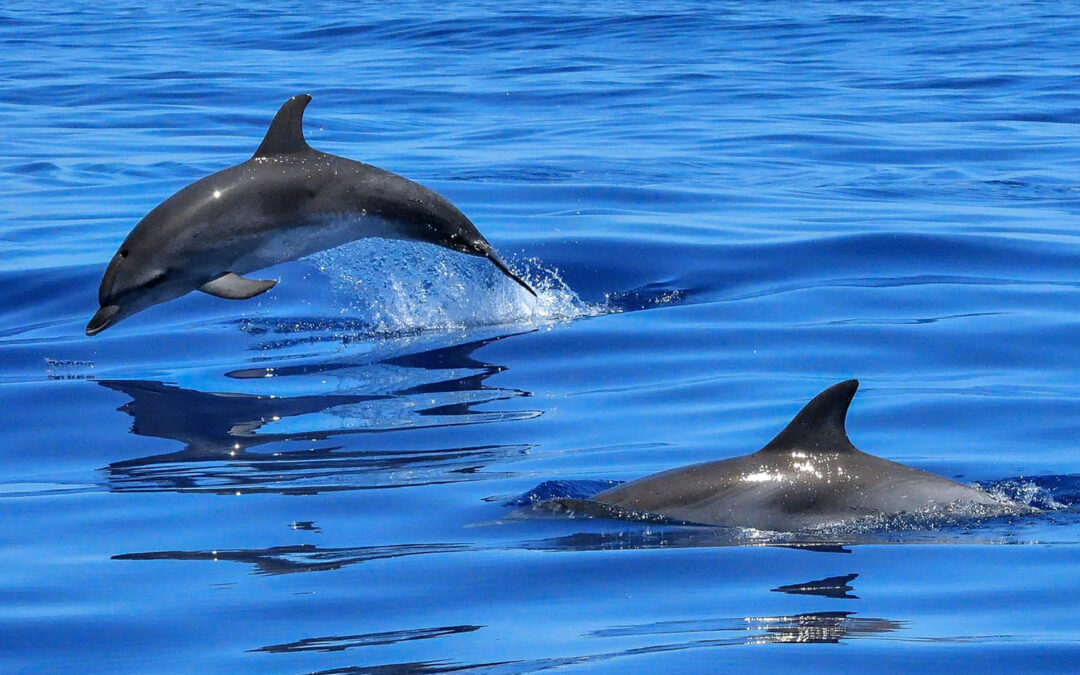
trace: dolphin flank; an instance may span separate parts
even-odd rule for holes
[[[638,512],[655,514],[690,523],[744,527],[777,531],[793,531],[836,525],[862,518],[906,513],[986,516],[1035,513],[1035,509],[926,472],[862,452],[850,443],[845,428],[846,413],[859,384],[855,379],[833,385],[811,400],[774,439],[756,453],[662,472],[611,488],[594,496],[592,501]]]
[[[442,196],[400,176],[366,164],[315,150],[305,142],[301,121],[311,95],[292,96],[279,110],[259,147],[251,159],[190,184],[154,208],[129,233],[106,268],[99,290],[100,308],[86,326],[86,335],[94,335],[139,311],[197,290],[227,299],[248,299],[271,289],[277,281],[245,278],[250,272],[366,237],[422,241],[490,260],[500,271],[535,296],[533,289],[506,266],[468,218]]]

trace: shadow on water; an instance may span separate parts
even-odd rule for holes
[[[850,593],[854,588],[849,584],[857,578],[858,574],[850,574],[842,576],[830,577],[822,579],[797,584],[785,585],[772,589],[772,591],[795,595],[813,595],[823,597],[839,599],[858,599],[858,597]]]
[[[586,633],[582,637],[599,641],[623,638],[669,638],[663,642],[639,647],[566,657],[470,664],[447,661],[430,661],[347,667],[318,671],[319,675],[341,674],[410,673],[440,673],[481,670],[486,673],[524,673],[599,663],[622,657],[730,646],[789,644],[837,644],[854,638],[871,637],[900,631],[906,628],[905,622],[881,618],[857,617],[851,611],[823,611],[789,615],[660,622],[648,624],[614,627]],[[673,641],[668,636],[680,636]]]
[[[475,550],[473,546],[466,544],[436,544],[404,544],[380,546],[334,548],[321,548],[308,544],[271,547],[263,549],[244,549],[200,551],[166,551],[114,555],[113,560],[181,560],[226,561],[254,565],[254,575],[275,575],[336,570],[351,565],[377,560],[391,559],[417,555],[451,553]]]
[[[844,639],[861,635],[893,632],[906,627],[903,622],[879,618],[861,618],[848,611],[823,611],[782,616],[748,617],[670,621],[614,627],[593,632],[589,637],[606,638],[651,635],[666,635],[704,633],[736,633],[730,637],[714,638],[687,643],[697,646],[792,643],[814,643],[835,644]],[[677,649],[681,645],[664,645]]]
[[[458,634],[475,632],[484,626],[474,625],[457,625],[433,628],[400,630],[341,636],[331,636],[301,639],[293,642],[260,647],[248,651],[273,653],[326,652],[342,651],[355,648],[389,645],[404,642],[437,638]]]
[[[488,673],[510,673],[537,672],[571,666],[595,664],[622,657],[733,646],[792,644],[838,644],[852,639],[878,637],[907,630],[908,622],[884,618],[856,616],[856,612],[828,610],[785,615],[689,619],[612,626],[584,633],[581,637],[596,644],[631,639],[641,646],[622,649],[613,649],[572,656],[489,663],[468,664],[446,661],[428,661],[349,667],[320,671],[326,673],[433,673],[478,670]],[[781,588],[831,586],[838,580],[845,585],[856,575],[810,582]],[[925,642],[926,638],[895,636],[891,640]],[[316,643],[340,644],[341,638],[317,638]],[[966,636],[955,640],[966,642],[980,639]],[[366,642],[355,641],[355,646],[367,646]],[[358,636],[370,641],[371,636]],[[307,644],[306,640],[293,644]]]
[[[788,548],[820,553],[850,553],[851,549],[839,544],[799,540],[793,536],[785,540],[753,540],[730,528],[677,527],[663,528],[643,528],[604,532],[580,532],[568,535],[490,545],[473,543],[427,543],[345,547],[320,547],[308,544],[277,546],[259,549],[227,549],[176,551],[156,551],[113,555],[113,560],[200,560],[214,562],[226,561],[252,565],[254,575],[272,575],[327,571],[372,561],[412,556],[514,550],[560,553],[639,550],[730,547],[752,545]],[[844,593],[842,583],[829,591]],[[783,586],[779,592],[797,592]],[[839,583],[846,578],[822,581]]]
[[[474,358],[476,349],[509,336],[500,336],[370,361],[350,361],[237,370],[226,374],[235,380],[275,378],[283,392],[291,386],[283,378],[297,379],[337,371],[348,388],[333,394],[283,396],[188,389],[158,381],[102,380],[97,384],[131,397],[119,410],[133,417],[132,434],[175,440],[185,445],[180,451],[112,462],[107,468],[109,485],[113,491],[269,492],[299,494],[378,487],[393,487],[474,480],[487,465],[510,460],[529,451],[529,445],[486,445],[433,449],[379,449],[351,450],[319,444],[334,437],[392,431],[531,419],[541,415],[539,410],[484,411],[480,405],[530,396],[530,392],[489,386],[485,381],[506,368]],[[255,451],[256,447],[272,444],[273,450]]]
[[[839,644],[858,639],[875,638],[907,643],[964,644],[999,641],[1004,635],[965,635],[946,637],[909,636],[910,622],[878,617],[862,617],[851,611],[825,610],[782,615],[758,615],[724,618],[700,618],[617,625],[587,632],[580,635],[591,644],[601,645],[633,640],[638,646],[621,649],[602,649],[572,656],[486,663],[466,663],[443,660],[418,661],[365,666],[354,666],[317,671],[322,674],[341,673],[439,673],[481,670],[486,673],[516,673],[537,672],[575,666],[598,664],[622,657],[738,646],[796,644]],[[848,584],[858,575],[846,575],[786,586],[774,590],[788,593],[818,595],[826,598],[858,599],[847,593],[851,588]],[[313,643],[362,647],[382,639],[383,633],[343,638],[313,638]],[[464,631],[449,628],[399,632],[409,636],[417,632],[421,637],[451,635]],[[309,644],[306,639],[289,644]]]
[[[615,625],[583,633],[581,637],[596,643],[632,639],[637,646],[624,649],[603,649],[580,655],[471,664],[446,660],[418,661],[350,666],[320,671],[324,673],[440,673],[482,669],[486,673],[536,672],[576,665],[599,663],[620,657],[732,646],[791,644],[837,644],[855,639],[879,637],[900,632],[886,639],[902,642],[967,643],[1000,640],[1003,636],[968,635],[927,637],[907,634],[910,622],[878,617],[860,617],[853,611],[827,610],[777,615],[754,615],[720,618],[698,618]],[[469,544],[431,544],[325,549],[309,546],[275,547],[271,549],[187,552],[180,551],[117,555],[115,560],[227,560],[255,565],[257,575],[331,570],[366,561],[416,555],[479,552],[486,547]],[[252,648],[250,652],[281,653],[310,652],[341,652],[410,641],[447,638],[483,629],[481,625],[453,626],[300,638],[290,642]],[[647,548],[644,539],[579,534],[521,544],[520,548],[554,551],[608,550],[614,548]],[[858,600],[851,583],[860,575],[850,574],[781,585],[770,590],[788,595],[817,597],[827,602]],[[688,546],[701,545],[705,542],[688,531],[689,538],[674,543]],[[810,550],[849,552],[841,547],[806,547]]]
[[[612,626],[583,633],[581,637],[600,642],[634,637],[636,643],[654,642],[628,649],[600,651],[577,656],[469,664],[443,660],[346,667],[321,671],[325,673],[432,673],[479,669],[489,672],[537,672],[571,665],[597,663],[624,656],[729,646],[780,644],[836,644],[847,640],[897,632],[907,628],[906,622],[882,618],[860,617],[851,611],[828,610],[785,615],[687,619]],[[256,574],[271,575],[339,569],[343,566],[375,560],[416,555],[481,551],[483,547],[466,544],[432,544],[326,549],[309,546],[274,547],[260,550],[180,551],[117,555],[114,560],[195,560],[240,562],[254,565]],[[471,624],[344,635],[307,637],[288,642],[251,648],[247,651],[281,654],[303,652],[340,652],[421,640],[440,639],[481,630],[484,626]],[[859,575],[852,574],[778,586],[773,592],[835,600],[857,600],[851,584]],[[532,549],[583,551],[605,549],[597,540],[579,536],[534,542]],[[904,641],[926,641],[919,637],[897,637]]]

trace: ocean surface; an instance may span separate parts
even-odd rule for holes
[[[689,2],[305,3],[11,2],[0,5],[0,672],[504,673],[555,672],[980,672],[1070,671],[1080,667],[1080,133],[1080,15],[1063,3]],[[422,244],[365,240],[255,274],[281,281],[271,292],[242,303],[195,293],[137,314],[91,339],[84,335],[104,268],[126,234],[154,205],[196,179],[249,158],[287,97],[310,92],[305,131],[313,147],[387,168],[438,191],[464,211],[511,265],[542,292],[535,300],[485,262]],[[539,497],[580,495],[660,470],[757,451],[819,390],[852,376],[862,381],[847,422],[853,443],[868,452],[1016,497],[1044,509],[1040,515],[972,522],[920,522],[808,537],[593,517],[530,506]]]

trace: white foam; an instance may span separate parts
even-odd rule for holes
[[[374,334],[392,334],[510,324],[532,327],[605,313],[605,307],[584,302],[566,284],[555,269],[545,267],[535,259],[506,261],[509,266],[536,290],[537,297],[532,296],[485,259],[461,254],[430,245],[378,239],[364,239],[307,257],[336,287],[341,316],[369,325]]]

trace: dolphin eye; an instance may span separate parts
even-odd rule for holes
[[[129,253],[127,249],[123,249],[119,251],[119,257],[124,258],[128,257],[128,253]]]

